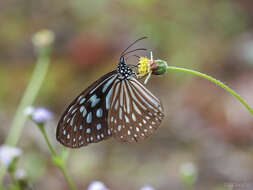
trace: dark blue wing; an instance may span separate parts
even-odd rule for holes
[[[95,143],[108,138],[112,135],[107,123],[108,111],[110,107],[111,99],[114,83],[117,77],[117,71],[112,71],[102,77],[92,84],[85,90],[81,94],[77,96],[73,102],[71,103],[63,114],[58,124],[57,129],[56,137],[59,142],[68,147],[75,148],[87,145],[90,143]]]

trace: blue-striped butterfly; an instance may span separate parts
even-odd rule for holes
[[[143,140],[154,132],[159,126],[164,116],[162,105],[158,99],[145,87],[135,78],[136,75],[131,66],[126,64],[125,55],[138,50],[147,50],[143,48],[139,48],[128,52],[126,51],[137,42],[147,37],[143,37],[134,42],[124,50],[120,57],[117,69],[103,76],[92,84],[74,99],[63,114],[58,124],[56,137],[59,142],[68,147],[75,148],[87,145],[91,143],[96,143],[114,136],[117,140],[127,142],[135,142]]]

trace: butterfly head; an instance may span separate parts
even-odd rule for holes
[[[117,72],[121,79],[126,79],[133,75],[134,73],[134,72],[126,63],[126,61],[124,57],[122,56],[120,59],[117,69]]]

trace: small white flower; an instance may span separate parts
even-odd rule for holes
[[[188,162],[183,164],[182,164],[180,168],[180,171],[182,175],[187,176],[191,176],[196,175],[196,169],[194,164],[190,162]]]
[[[25,115],[30,116],[34,113],[35,109],[34,107],[30,106],[24,109],[24,113]]]
[[[32,41],[34,45],[34,46],[39,48],[44,47],[51,45],[54,41],[54,39],[55,37],[53,32],[49,30],[45,29],[43,30],[41,30],[34,34],[33,39],[32,37]]]
[[[27,175],[25,170],[23,169],[18,169],[15,173],[15,177],[20,180],[28,178],[27,177]]]
[[[46,122],[51,119],[53,115],[52,112],[51,112],[48,110],[44,108],[39,108],[35,109],[35,110],[32,116],[32,120],[36,122],[36,123],[40,123],[41,124]]]
[[[99,181],[94,181],[89,185],[87,190],[108,190],[108,188],[104,185],[105,184]]]
[[[151,186],[144,186],[139,190],[156,190]]]
[[[22,150],[18,148],[9,146],[7,145],[4,145],[0,146],[0,163],[6,168],[8,168],[12,162],[13,160],[14,159],[18,157],[22,154]]]

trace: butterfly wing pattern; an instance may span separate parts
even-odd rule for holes
[[[129,142],[137,142],[143,140],[149,136],[159,127],[164,116],[162,105],[158,99],[145,87],[137,80],[134,78],[135,72],[125,62],[125,56],[128,52],[121,56],[117,69],[105,75],[92,84],[78,96],[75,99],[68,107],[61,117],[57,127],[56,137],[59,142],[68,147],[76,148],[90,144],[99,142],[113,136],[120,141]]]
[[[57,140],[64,145],[68,147],[75,148],[81,147],[86,145],[90,143],[95,143],[108,138],[112,135],[108,127],[107,121],[108,111],[110,107],[110,101],[112,94],[113,87],[112,87],[117,76],[116,71],[112,71],[102,77],[92,84],[77,97],[68,107],[62,116],[58,124],[56,135]]]
[[[160,102],[152,93],[133,77],[131,75],[130,79],[122,81],[120,79],[116,79],[115,84],[113,91],[111,101],[111,106],[109,110],[108,119],[108,125],[111,130],[114,137],[120,141],[129,142],[135,142],[143,140],[152,134],[159,126],[164,116],[162,106]]]

